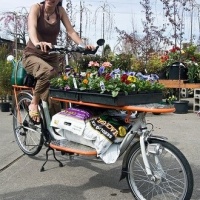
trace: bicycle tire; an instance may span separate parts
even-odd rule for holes
[[[28,107],[31,102],[32,98],[30,95],[24,93],[18,95],[18,107],[17,105],[13,106],[13,129],[16,141],[21,150],[27,155],[32,156],[34,156],[39,153],[44,143],[44,140],[42,130],[42,124],[38,125],[35,125],[30,119],[30,117],[28,113]],[[44,119],[44,117],[41,106],[39,104],[39,108],[41,119]],[[17,106],[19,109],[21,114],[17,114]]]
[[[188,200],[192,197],[194,183],[192,170],[187,160],[180,150],[173,145],[168,142],[154,139],[149,139],[148,143],[146,143],[146,152],[148,144],[160,144],[163,149],[158,156],[158,157],[151,153],[147,153],[147,155],[151,169],[157,178],[157,181],[152,181],[150,176],[147,175],[143,162],[141,152],[140,143],[138,142],[134,145],[132,150],[129,153],[127,157],[127,164],[126,168],[127,170],[127,174],[126,178],[129,186],[134,197],[139,200],[161,200],[166,199],[175,200]],[[160,162],[154,160],[158,158]]]

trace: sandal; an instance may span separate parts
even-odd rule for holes
[[[30,119],[34,124],[39,125],[41,123],[40,120],[40,115],[38,111],[33,111],[29,110],[29,115]],[[39,119],[39,121],[35,120],[33,119]]]

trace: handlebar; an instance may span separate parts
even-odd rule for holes
[[[53,53],[56,52],[54,53],[58,52],[62,54],[63,53],[70,53],[74,52],[84,54],[84,55],[91,54],[95,54],[97,51],[99,47],[100,46],[96,46],[96,48],[94,50],[88,49],[78,46],[70,48],[68,46],[68,48],[66,47],[55,45],[52,47],[53,48],[49,50],[49,53]]]
[[[52,45],[54,46],[50,49],[48,49],[48,51],[50,54],[53,53],[58,53],[63,54],[75,52],[80,53],[85,55],[90,54],[95,54],[97,51],[99,47],[103,45],[105,41],[103,39],[99,39],[97,42],[97,45],[95,49],[94,50],[88,49],[85,48],[78,45],[76,47],[72,47],[72,48],[56,45]],[[35,47],[38,49],[40,49],[40,46],[38,45]]]

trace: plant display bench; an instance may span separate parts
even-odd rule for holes
[[[194,89],[194,93],[193,106],[193,111],[196,112],[200,110],[200,83],[187,83],[183,80],[159,80],[159,83],[161,83],[167,88],[172,88],[176,89],[178,88],[185,89],[183,88],[188,89]]]
[[[177,80],[161,80],[163,79],[159,80],[159,83],[163,84],[166,88],[185,88],[194,89],[199,88],[200,90],[200,83],[188,83],[184,80],[179,80],[181,81]]]

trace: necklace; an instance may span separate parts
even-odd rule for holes
[[[51,15],[52,16],[55,12],[55,10],[50,14],[49,15],[45,9],[45,12],[47,16],[47,20],[49,21]]]

